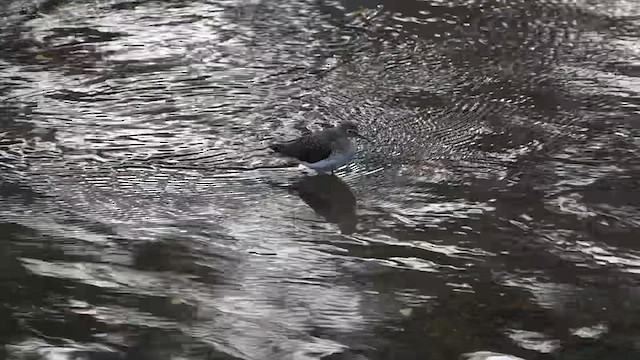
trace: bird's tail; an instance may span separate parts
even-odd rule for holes
[[[274,144],[270,144],[268,147],[272,150],[279,153],[282,151],[282,144],[276,143]]]

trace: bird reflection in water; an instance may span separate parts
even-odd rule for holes
[[[355,196],[347,184],[334,175],[321,174],[319,175],[306,177],[291,186],[290,190],[295,193],[320,216],[326,219],[328,222],[337,224],[342,233],[347,234],[353,233],[356,229],[357,222],[356,211],[356,200]]]

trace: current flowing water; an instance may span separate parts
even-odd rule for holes
[[[489,351],[526,359],[639,359],[640,350],[640,2],[633,0],[452,0],[417,1],[239,0],[6,0],[0,3],[0,346],[0,359],[275,359],[457,359],[472,352],[480,360]],[[356,160],[333,176],[318,176],[270,153],[266,145],[344,121],[354,120],[371,142],[360,142]]]

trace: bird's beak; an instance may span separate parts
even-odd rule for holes
[[[369,138],[359,133],[354,133],[355,136],[359,138],[363,139],[369,142],[371,142],[373,141]]]

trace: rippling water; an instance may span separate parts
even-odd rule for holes
[[[0,309],[0,359],[456,359],[466,353],[485,359],[489,351],[529,359],[638,359],[640,354],[640,5],[636,0],[595,0],[303,1],[140,1],[13,0],[0,3]],[[333,176],[315,176],[270,153],[266,146],[346,119],[357,120],[372,143],[360,143],[356,161]]]

